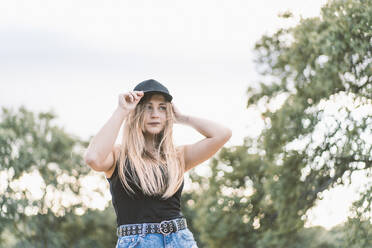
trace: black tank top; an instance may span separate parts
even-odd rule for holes
[[[111,177],[107,179],[110,185],[110,190],[112,197],[112,203],[116,213],[117,219],[117,226],[128,224],[153,223],[158,223],[164,220],[168,220],[176,218],[184,217],[181,211],[180,201],[184,184],[184,180],[177,192],[171,197],[163,201],[160,196],[149,196],[144,194],[141,189],[135,186],[135,184],[126,177],[131,188],[135,191],[135,195],[131,192],[128,193],[124,188],[120,180],[118,172],[118,160],[116,164],[116,167]],[[128,159],[125,161],[128,163]]]

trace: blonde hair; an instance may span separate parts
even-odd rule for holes
[[[129,192],[135,193],[128,183],[128,179],[125,172],[130,171],[129,175],[131,180],[137,187],[141,189],[145,195],[157,195],[164,199],[171,197],[179,188],[182,184],[185,169],[183,155],[183,150],[178,150],[174,147],[172,131],[173,133],[174,116],[171,103],[166,101],[166,121],[164,129],[159,134],[155,135],[155,141],[154,145],[157,151],[156,157],[148,150],[145,144],[145,138],[143,133],[144,127],[144,119],[145,105],[151,98],[152,94],[144,96],[133,111],[127,116],[123,130],[123,136],[121,149],[119,159],[119,176],[125,190]],[[128,158],[129,163],[125,163]]]

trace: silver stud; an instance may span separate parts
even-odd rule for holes
[[[137,232],[140,234],[143,232],[140,230]]]

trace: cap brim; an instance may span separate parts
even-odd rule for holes
[[[156,94],[154,93],[162,94],[165,98],[167,101],[171,102],[173,98],[171,95],[165,93],[160,91],[149,90],[147,91],[143,91],[145,95],[146,94],[152,94],[150,93]]]

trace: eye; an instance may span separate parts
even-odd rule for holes
[[[165,108],[167,107],[164,106],[160,107],[160,108],[165,111],[167,109]]]

